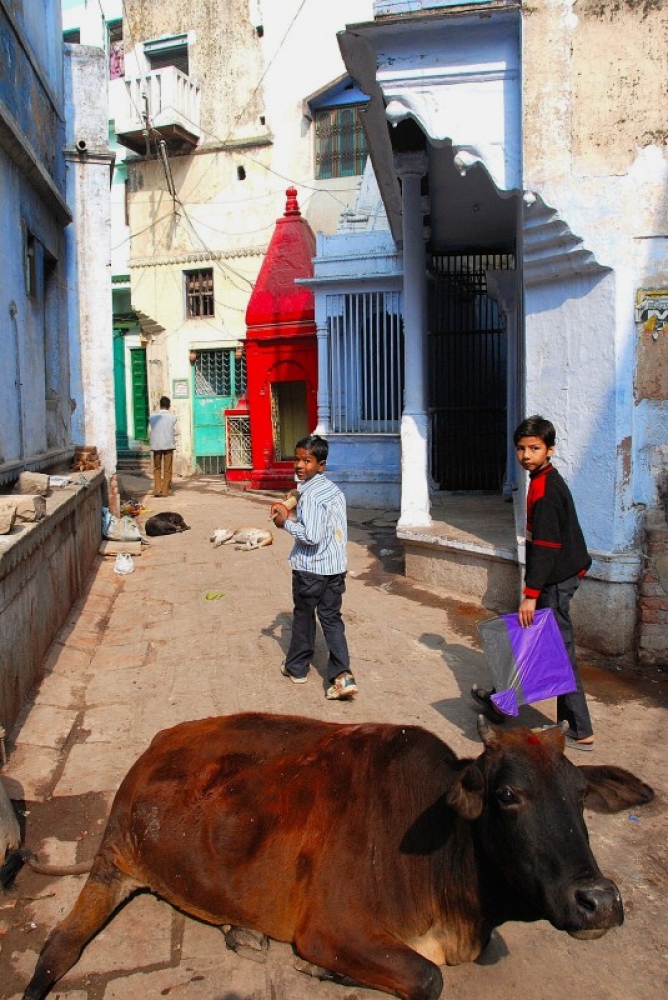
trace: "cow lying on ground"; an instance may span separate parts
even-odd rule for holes
[[[273,544],[273,535],[271,530],[249,527],[235,529],[217,528],[209,538],[215,547],[225,544],[234,544],[239,549],[252,550]]]
[[[180,514],[175,512],[162,512],[148,518],[144,526],[145,533],[149,536],[159,536],[182,532],[190,529]]]
[[[610,766],[574,766],[565,756],[563,730],[496,729],[481,716],[477,725],[485,749],[477,759],[459,759],[440,739],[419,727],[376,724],[337,724],[302,718],[257,713],[187,722],[158,734],[121,783],[90,875],[71,913],[51,932],[23,1000],[40,1000],[77,961],[85,945],[130,894],[146,887],[188,914],[215,925],[248,928],[292,944],[300,957],[336,975],[411,1000],[437,1000],[444,984],[439,966],[475,960],[488,941],[493,928],[509,920],[546,920],[577,938],[596,938],[624,921],[619,888],[600,872],[589,845],[582,807],[614,812],[652,800],[653,791],[629,772]]]

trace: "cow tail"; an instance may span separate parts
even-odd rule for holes
[[[8,854],[4,863],[0,869],[0,887],[5,890],[11,887],[18,873],[26,863],[31,870],[38,874],[46,876],[72,876],[86,874],[91,871],[93,862],[92,860],[75,864],[67,865],[49,864],[41,863],[33,853],[27,850],[15,850]]]

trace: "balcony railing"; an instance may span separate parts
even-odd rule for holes
[[[472,6],[476,4],[493,3],[498,7],[504,0],[375,0],[373,7],[374,18],[385,15],[414,14],[461,6]],[[517,2],[517,0],[505,0],[506,3]]]
[[[116,134],[119,142],[137,153],[147,153],[146,131],[149,139],[153,144],[157,131],[172,151],[193,149],[201,139],[200,122],[200,87],[189,77],[172,65],[143,74],[124,78],[125,92],[115,125]]]

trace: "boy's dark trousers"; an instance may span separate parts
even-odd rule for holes
[[[583,688],[576,661],[573,628],[570,616],[570,602],[580,583],[580,578],[576,576],[557,584],[546,586],[541,593],[537,602],[537,609],[550,607],[553,611],[569,656],[577,686],[575,693],[557,696],[557,721],[567,720],[571,735],[577,739],[585,739],[594,733]]]
[[[328,680],[332,682],[340,673],[349,670],[350,662],[344,626],[341,614],[342,598],[345,591],[345,573],[328,576],[293,570],[292,575],[292,590],[294,605],[292,636],[285,664],[286,669],[297,678],[306,676],[314,653],[316,629],[315,613],[317,613],[329,652],[327,671]]]

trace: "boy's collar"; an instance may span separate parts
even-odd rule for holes
[[[530,481],[544,474],[546,474],[554,468],[550,461],[548,464],[542,468],[535,471],[529,474]]]
[[[309,480],[302,482],[297,482],[297,489],[300,493],[313,482],[317,481],[318,477],[324,474],[319,472]]]

